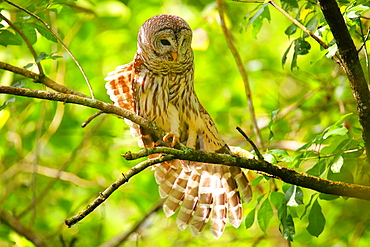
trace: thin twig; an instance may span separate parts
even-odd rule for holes
[[[40,61],[38,61],[37,54],[31,43],[25,34],[15,25],[8,19],[3,15],[0,12],[0,18],[2,19],[20,35],[27,45],[27,46],[31,53],[34,58],[36,64],[38,68],[40,76],[44,76],[44,72],[42,67]]]
[[[242,133],[242,135],[250,144],[255,152],[257,156],[259,161],[263,161],[264,159],[256,145],[254,143],[240,127],[236,127],[236,128],[241,135]]]
[[[89,117],[86,121],[82,123],[81,127],[84,128],[95,118],[102,114],[103,113],[105,112],[102,111],[100,111],[93,114],[93,115]]]
[[[54,36],[61,44],[65,49],[74,61],[81,72],[83,76],[85,81],[87,84],[92,98],[94,99],[94,93],[92,87],[86,74],[84,70],[78,61],[73,54],[69,49],[49,25],[48,23],[47,23],[39,17],[26,9],[12,2],[7,0],[2,0],[13,6],[25,12],[35,18],[43,24]]]
[[[248,76],[245,68],[244,68],[242,60],[233,42],[230,34],[229,31],[226,26],[224,18],[223,4],[221,0],[217,0],[219,16],[220,18],[220,23],[225,37],[230,50],[231,51],[236,63],[244,83],[247,100],[250,114],[253,125],[254,134],[256,135],[256,139],[259,146],[263,148],[263,144],[255,113],[250,86]]]
[[[327,49],[330,47],[327,45],[317,36],[306,27],[297,20],[290,15],[276,3],[273,1],[267,1],[286,17],[298,27],[303,31],[310,36],[324,48]],[[333,57],[336,62],[343,68],[344,68],[343,61],[336,55],[333,56]],[[232,0],[236,2],[249,3],[266,3],[263,1],[250,1],[236,0]]]
[[[0,69],[1,69],[13,72],[13,73],[21,75],[34,80],[36,82],[41,83],[50,88],[58,92],[62,93],[75,95],[87,98],[89,98],[89,97],[79,92],[57,83],[46,76],[41,76],[38,74],[28,70],[14,66],[10,64],[4,62],[0,62]]]
[[[133,167],[126,173],[120,178],[110,185],[105,191],[101,192],[97,198],[78,214],[70,218],[65,220],[65,224],[70,227],[77,223],[87,216],[101,204],[116,190],[122,185],[127,182],[132,177],[152,165],[166,161],[172,160],[174,156],[170,155],[165,155],[167,156],[162,156],[157,158],[144,161]]]
[[[155,213],[163,206],[164,200],[161,200],[158,202],[147,212],[145,214],[130,230],[126,231],[115,236],[106,242],[100,245],[99,247],[116,247],[120,246],[134,233],[138,231],[141,227],[147,220],[149,217]]]

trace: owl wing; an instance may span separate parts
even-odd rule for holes
[[[117,66],[116,70],[109,73],[105,80],[108,81],[105,85],[106,89],[107,89],[107,93],[112,101],[113,101],[115,106],[118,106],[131,111],[135,112],[135,106],[133,86],[134,63],[132,62],[118,67]]]
[[[136,107],[135,88],[135,75],[134,62],[131,62],[125,65],[118,66],[115,71],[109,72],[105,80],[109,81],[105,85],[107,92],[115,106],[121,107],[127,110],[137,113]],[[153,141],[149,134],[137,124],[125,118],[125,122],[130,126],[130,130],[131,134],[135,137],[141,137],[138,143],[140,147],[153,147]]]

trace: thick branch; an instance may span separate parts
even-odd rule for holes
[[[0,222],[4,223],[10,227],[15,231],[22,236],[23,236],[30,241],[36,246],[41,247],[47,246],[45,242],[30,229],[24,226],[21,222],[10,214],[0,209]]]
[[[159,148],[145,149],[135,153],[127,153],[122,156],[128,160],[138,159],[156,153],[163,153],[170,154],[177,159],[194,161],[218,164],[222,164],[230,166],[236,166],[252,170],[261,171],[272,175],[280,179],[285,182],[314,190],[323,193],[369,200],[370,200],[370,187],[366,186],[328,180],[303,173],[284,167],[276,165],[273,165],[265,161],[260,161],[253,159],[248,159],[243,157],[232,155],[212,153],[209,153],[197,150],[191,150],[189,149],[185,151],[163,147],[157,147]]]
[[[0,93],[7,94],[36,98],[62,102],[67,103],[71,103],[85,106],[103,111],[105,113],[114,114],[128,119],[138,124],[152,133],[158,136],[163,136],[164,132],[161,130],[154,124],[139,116],[132,112],[116,106],[94,99],[87,98],[75,95],[54,92],[33,90],[29,89],[13,87],[9,86],[0,86]]]
[[[349,80],[355,100],[356,100],[360,123],[363,129],[363,135],[368,160],[370,160],[370,93],[359,59],[357,50],[350,35],[342,15],[336,1],[334,0],[319,0],[322,11],[332,32],[338,46],[338,50],[344,64],[345,71]]]
[[[163,148],[156,148],[154,149],[146,149],[140,152],[141,157],[154,153],[169,153],[180,159],[237,166],[253,170],[261,171],[278,177],[285,182],[308,188],[324,193],[370,200],[370,187],[331,181],[312,176],[287,168],[271,164],[265,161],[261,161],[223,154],[209,153],[187,149],[180,151],[175,149]],[[4,93],[17,95],[71,103],[78,104],[101,110],[101,111],[121,116],[139,124],[143,127],[155,133],[159,136],[163,136],[163,131],[159,130],[158,127],[132,112],[126,110],[94,99],[85,98],[77,96],[52,92],[39,91],[27,89],[5,86],[0,86],[0,93]],[[133,156],[133,154],[126,154],[125,159],[136,159],[140,156]]]

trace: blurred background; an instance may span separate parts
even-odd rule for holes
[[[137,161],[127,162],[119,155],[128,151],[138,151],[137,139],[131,136],[123,120],[111,115],[101,115],[84,128],[80,125],[96,112],[85,107],[20,97],[0,111],[0,208],[15,215],[18,220],[44,239],[51,246],[97,246],[129,232],[160,200],[152,170],[147,169],[125,184],[94,212],[72,228],[64,226],[64,220],[76,214],[97,197],[99,193],[135,165]],[[253,150],[235,128],[239,126],[256,142],[251,116],[248,108],[244,83],[221,28],[216,2],[209,0],[192,0],[102,1],[94,0],[60,1],[24,0],[14,2],[36,14],[48,23],[67,45],[84,69],[92,85],[96,98],[105,102],[110,102],[104,86],[107,73],[132,60],[135,53],[138,29],[145,20],[157,14],[171,14],[180,16],[188,22],[194,33],[193,44],[195,59],[195,88],[200,101],[214,119],[221,134],[228,144]],[[318,44],[306,37],[311,46],[307,54],[293,57],[293,48],[286,54],[293,41],[304,35],[299,29],[294,33],[286,32],[291,22],[273,7],[269,5],[258,20],[247,25],[263,3],[246,3],[223,1],[226,23],[248,75],[257,120],[261,133],[264,150],[283,149],[293,159],[298,156],[294,150],[311,141],[345,114],[354,113],[345,119],[348,139],[358,140],[361,136],[356,107],[346,76],[333,60],[325,57]],[[160,209],[151,214],[140,227],[125,239],[123,246],[290,246],[289,242],[281,236],[276,209],[265,234],[256,222],[247,231],[243,223],[239,229],[228,226],[220,240],[214,240],[207,229],[199,237],[192,237],[189,230],[181,232],[176,226],[175,217],[167,218]],[[310,235],[306,228],[308,223],[307,214],[300,218],[305,210],[305,204],[292,209],[296,233],[291,246],[366,246],[370,240],[369,202],[339,198],[334,201],[320,200],[326,220],[325,230],[318,238]],[[88,88],[78,68],[61,45],[48,39],[46,34],[37,33],[34,49],[39,53],[45,52],[49,57],[41,62],[50,79],[89,96]],[[24,41],[22,45],[0,46],[0,60],[21,68],[34,61]],[[276,190],[282,192],[283,182],[263,179],[253,185],[254,199],[248,204],[243,204],[245,215],[260,204],[257,198]],[[28,240],[0,221],[0,246],[34,246]],[[344,159],[356,182],[368,184],[368,177],[363,175],[369,167],[360,156],[362,152]],[[13,22],[24,23],[41,23],[5,2],[0,2],[1,13]],[[25,82],[24,88],[47,90],[44,86],[7,71],[0,71],[1,85],[11,85],[18,82]],[[305,172],[320,160],[320,155],[313,154],[296,169]],[[314,31],[324,25],[318,8],[314,7],[309,16],[300,18],[305,23],[314,16],[319,20]],[[306,206],[315,191],[303,190]],[[353,35],[357,47],[361,47],[361,37]],[[322,32],[324,41],[331,42],[330,34]],[[248,176],[252,180],[259,177],[257,173],[250,171]],[[0,95],[0,104],[9,99],[9,95]],[[365,65],[365,56],[361,51],[360,56]],[[27,68],[37,73],[37,66]],[[284,56],[288,57],[283,67],[282,61]],[[317,151],[321,150],[319,145],[312,147]],[[289,166],[288,162],[278,164]]]

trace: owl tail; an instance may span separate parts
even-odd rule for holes
[[[156,181],[159,185],[159,190],[161,197],[166,198],[163,208],[167,217],[171,216],[180,208],[177,218],[177,224],[180,230],[185,230],[188,226],[195,237],[204,229],[208,221],[210,221],[210,227],[213,235],[216,239],[220,238],[224,231],[226,224],[226,218],[235,227],[239,227],[242,221],[242,204],[240,196],[241,191],[245,203],[250,201],[252,192],[248,181],[245,175],[240,168],[213,164],[183,161],[176,160],[160,164],[156,169],[155,174]]]

